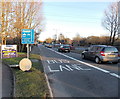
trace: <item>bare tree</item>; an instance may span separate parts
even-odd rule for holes
[[[40,1],[41,2],[36,2],[33,0],[32,1],[32,2],[27,1],[29,0],[24,0],[24,2],[21,2],[14,0],[14,2],[7,2],[5,1],[0,3],[1,7],[0,8],[1,14],[0,16],[2,17],[1,19],[1,23],[0,23],[2,27],[1,29],[1,33],[0,34],[1,34],[6,37],[6,35],[7,35],[11,36],[14,41],[17,41],[13,43],[17,43],[18,46],[19,44],[19,49],[17,50],[22,51],[20,50],[24,49],[25,45],[22,45],[21,42],[21,29],[30,29],[39,30],[41,31],[36,33],[38,34],[36,35],[37,37],[39,32],[40,33],[43,29],[44,25],[43,20],[43,15],[41,14],[42,8],[42,2]],[[38,38],[36,37],[35,37],[36,39]]]
[[[81,45],[80,44],[80,42],[81,38],[79,34],[75,34],[77,35],[73,38],[73,44],[77,46]]]
[[[0,2],[0,18],[1,16],[0,20],[0,24],[1,28],[0,31],[0,35],[2,39],[2,44],[6,44],[6,38],[9,34],[9,22],[11,21],[10,18],[10,13],[12,12],[11,9],[11,3],[9,2],[4,3],[6,2]]]
[[[52,38],[48,38],[44,41],[46,41],[46,43],[52,43],[53,39]]]
[[[64,44],[65,42],[65,37],[62,33],[58,35],[58,39],[59,43]]]
[[[104,15],[104,19],[102,20],[102,24],[110,33],[109,43],[112,45],[113,45],[115,41],[117,36],[118,36],[118,3],[113,3],[108,7],[109,8],[105,10]]]

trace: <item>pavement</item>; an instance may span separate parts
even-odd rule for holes
[[[10,67],[2,62],[2,60],[0,60],[0,98],[7,97],[8,98],[9,97],[13,97],[13,88],[14,90],[13,86],[14,88],[13,82],[14,82],[13,78],[13,74]]]

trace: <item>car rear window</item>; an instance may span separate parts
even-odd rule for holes
[[[68,46],[64,46],[64,48],[71,48]]]
[[[103,50],[106,52],[118,52],[117,48],[113,47],[107,47]]]

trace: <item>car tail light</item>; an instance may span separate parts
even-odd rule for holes
[[[102,51],[99,53],[103,56],[105,56],[105,55],[104,51]]]
[[[118,54],[118,57],[120,57],[120,54]]]

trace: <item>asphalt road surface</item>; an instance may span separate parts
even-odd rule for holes
[[[80,58],[80,54],[72,53],[61,53],[56,50],[58,49],[52,48],[46,48],[42,45],[39,46],[39,47],[42,58],[42,60],[44,67],[45,73],[47,74],[49,81],[51,89],[52,89],[53,97],[94,97],[107,97],[109,98],[116,97],[118,98],[120,93],[119,92],[119,85],[120,81],[119,70],[119,64],[106,63],[102,64],[96,64],[94,61],[84,60]]]

